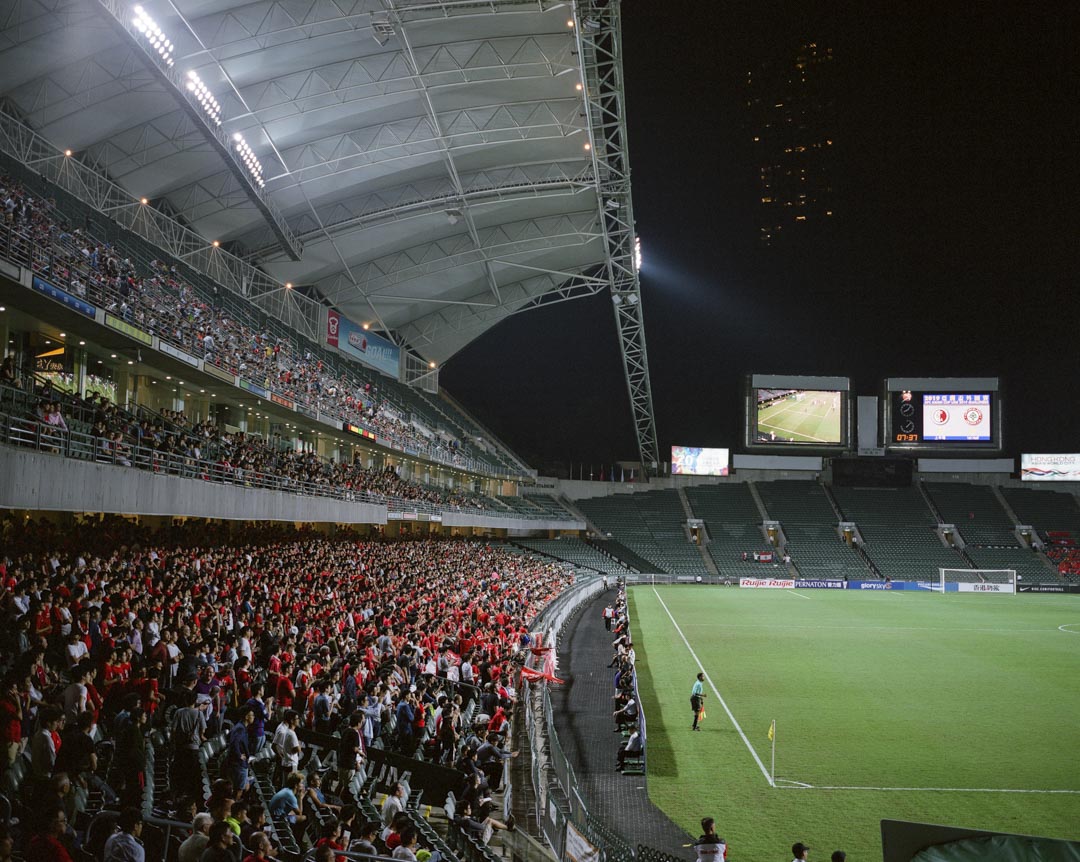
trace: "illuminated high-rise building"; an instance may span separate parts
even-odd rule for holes
[[[835,62],[832,49],[816,41],[804,41],[792,52],[765,62],[746,74],[746,104],[750,114],[749,128],[759,177],[759,198],[757,226],[761,243],[768,246],[789,245],[820,237],[831,231],[836,214],[833,208],[834,170],[834,151],[837,145],[836,128]]]

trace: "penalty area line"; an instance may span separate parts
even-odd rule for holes
[[[1080,790],[1070,789],[1036,789],[990,788],[941,787],[887,787],[865,786],[831,786],[815,785],[796,782],[781,785],[778,780],[776,787],[780,789],[806,790],[845,791],[909,792],[988,793],[1080,795]]]
[[[691,646],[682,631],[666,604],[654,586],[654,593],[667,614],[698,667],[705,675],[710,687],[763,775],[770,786],[776,786],[772,778],[744,732]]]

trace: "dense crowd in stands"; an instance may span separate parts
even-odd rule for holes
[[[115,516],[61,527],[8,515],[3,524],[0,612],[4,680],[0,700],[1,765],[9,774],[21,760],[29,772],[15,800],[20,817],[16,838],[29,860],[65,860],[85,840],[87,802],[125,807],[112,841],[118,859],[138,841],[150,743],[150,731],[168,731],[170,798],[154,800],[155,809],[193,825],[180,860],[217,860],[264,857],[273,843],[268,821],[288,822],[297,846],[371,847],[416,861],[417,834],[401,813],[403,793],[390,793],[378,823],[364,824],[349,784],[373,746],[454,766],[467,774],[455,818],[461,828],[483,833],[514,826],[490,816],[506,758],[507,716],[514,704],[515,657],[529,642],[528,622],[570,582],[563,568],[479,541],[424,539],[385,541],[267,526],[235,527],[197,523],[151,530]],[[337,735],[336,772],[322,774],[300,741],[305,732]],[[205,739],[227,732],[228,740],[217,781],[197,755]],[[273,761],[276,795],[263,801],[256,792],[253,763],[261,754]],[[462,709],[465,691],[475,691],[475,701],[467,724]],[[102,738],[116,745],[102,763]]]
[[[24,247],[22,257],[32,256],[35,272],[64,289],[99,306],[143,330],[176,345],[195,356],[320,413],[364,427],[391,440],[399,450],[423,448],[450,462],[464,463],[461,441],[453,437],[423,433],[380,393],[378,385],[344,364],[336,370],[297,342],[273,335],[268,329],[229,311],[214,297],[201,296],[176,267],[156,259],[141,273],[120,247],[86,235],[81,228],[72,228],[51,201],[36,198],[10,177],[0,176],[0,197],[6,222],[12,229],[6,240]]]
[[[228,433],[211,421],[193,423],[181,411],[164,411],[151,417],[145,409],[139,415],[124,410],[101,395],[66,396],[47,382],[35,385],[35,405],[29,417],[47,426],[44,438],[59,443],[61,434],[69,430],[64,411],[86,423],[95,441],[95,456],[97,461],[131,467],[135,459],[151,460],[155,469],[191,476],[200,476],[200,462],[213,462],[227,481],[248,482],[253,478],[273,477],[286,490],[299,484],[323,485],[345,493],[365,493],[441,506],[487,509],[491,499],[461,488],[440,488],[403,479],[394,468],[364,468],[360,463],[336,462],[321,458],[315,452],[294,450],[279,439],[269,440],[239,431]]]
[[[1080,576],[1080,548],[1077,544],[1077,540],[1070,531],[1062,531],[1047,531],[1046,536],[1047,543],[1045,549],[1046,555],[1057,567],[1060,574],[1064,576]]]

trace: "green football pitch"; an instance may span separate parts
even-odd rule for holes
[[[779,439],[808,443],[840,443],[840,397],[838,392],[807,391],[801,399],[784,399],[765,406],[758,406],[757,423],[757,433],[766,437],[772,434]]]
[[[811,861],[823,862],[834,849],[845,849],[853,860],[880,859],[880,819],[899,819],[1080,840],[1080,599],[1067,596],[1003,596],[736,589],[692,586],[636,587],[630,589],[631,620],[643,709],[647,718],[648,789],[651,799],[682,827],[697,836],[700,817],[715,816],[734,860],[781,860],[796,840],[812,846]],[[701,732],[691,732],[690,687],[700,669],[706,671],[706,718]],[[774,787],[768,726],[776,719]]]

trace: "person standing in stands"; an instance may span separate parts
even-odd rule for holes
[[[705,696],[703,685],[705,677],[704,672],[699,672],[692,687],[690,701],[693,714],[693,719],[692,730],[696,731],[700,731],[699,722],[700,713],[703,707],[703,703]]]

